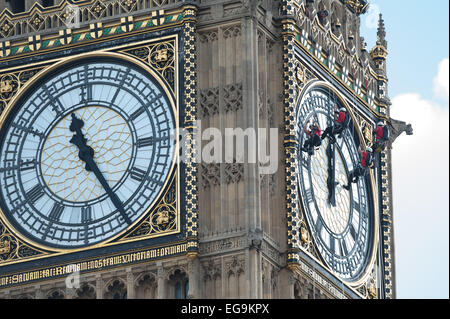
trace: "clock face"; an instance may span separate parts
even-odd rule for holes
[[[108,239],[122,232],[146,213],[162,191],[174,164],[175,143],[171,135],[176,126],[174,113],[168,97],[154,77],[136,65],[118,60],[97,58],[97,60],[83,60],[47,75],[19,100],[5,120],[0,132],[0,202],[3,213],[13,226],[30,239],[46,246],[60,248],[74,248],[92,245]]]
[[[347,190],[343,186],[348,184],[350,172],[355,169],[360,161],[358,150],[359,140],[358,135],[354,133],[353,123],[349,125],[340,138],[336,135],[336,142],[332,144],[328,137],[323,140],[321,147],[317,148],[312,156],[305,152],[299,153],[299,188],[302,199],[302,204],[305,217],[318,251],[326,264],[341,278],[347,281],[357,280],[364,273],[371,250],[373,219],[373,211],[371,207],[369,181],[362,177]],[[305,125],[313,120],[317,122],[323,132],[335,119],[334,111],[335,99],[325,90],[318,89],[309,91],[300,102],[298,109],[298,118],[299,142],[303,145],[307,137],[303,129]],[[334,179],[335,187],[331,186]]]

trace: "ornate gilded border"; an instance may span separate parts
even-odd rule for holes
[[[286,168],[286,199],[288,238],[288,250],[287,257],[288,267],[295,272],[299,272],[301,263],[299,251],[304,251],[317,261],[321,260],[316,253],[309,231],[305,223],[299,203],[300,199],[297,188],[297,167],[296,163],[299,150],[296,131],[295,114],[296,102],[300,94],[310,81],[314,80],[314,75],[296,59],[294,47],[300,47],[319,66],[330,74],[326,64],[312,52],[306,37],[304,43],[300,41],[294,16],[296,7],[294,1],[284,0],[282,4],[282,12],[283,18],[282,25],[284,80],[284,110],[285,118],[284,122],[285,132],[284,148],[286,156],[285,160]],[[372,186],[374,198],[373,202],[376,210],[374,218],[375,236],[370,260],[365,277],[349,286],[348,282],[344,285],[356,292],[362,297],[368,298],[376,296],[374,292],[374,273],[373,268],[378,250],[378,226],[377,199],[373,173],[371,176]],[[362,129],[361,138],[366,143],[370,134],[368,122],[363,121],[362,115],[352,115],[354,122],[360,125]],[[349,93],[356,98],[356,94],[351,91]],[[358,102],[365,102],[359,98]],[[361,103],[367,107],[367,103]],[[337,276],[333,276],[339,280]]]
[[[352,282],[343,281],[344,284],[349,287],[358,291],[359,291],[362,286],[370,287],[374,286],[370,283],[374,282],[373,270],[376,263],[376,259],[379,245],[379,225],[378,192],[378,188],[375,182],[375,175],[371,170],[370,175],[370,185],[372,192],[372,201],[374,209],[373,216],[373,227],[372,231],[373,235],[373,239],[370,256],[365,273],[361,277],[359,280]],[[323,87],[333,92],[339,100],[344,105],[351,117],[353,122],[356,126],[356,130],[363,145],[365,147],[368,141],[361,125],[366,122],[361,117],[347,102],[338,91],[327,82],[312,79],[307,86],[300,90],[297,99],[299,102],[306,92],[314,87]],[[320,260],[323,265],[328,268],[326,264],[318,254],[308,229],[301,207],[300,208],[300,220],[301,248],[315,259]],[[363,295],[367,297],[370,295],[364,290]],[[338,275],[333,273],[337,279]]]
[[[93,43],[103,42],[122,37],[127,37],[145,32],[168,28],[183,24],[185,20],[184,11],[176,10],[166,10],[158,8],[145,16],[139,17],[128,16],[117,18],[117,22],[98,22],[90,23],[88,27],[79,29],[67,28],[59,30],[57,35],[32,35],[28,36],[26,41],[18,40],[14,42],[6,37],[0,41],[0,62],[10,60],[20,56],[34,55],[36,52],[45,53]],[[9,18],[4,18],[0,23],[0,31],[5,28],[12,28]]]
[[[24,261],[32,260],[70,253],[145,239],[171,235],[181,232],[180,205],[180,166],[178,156],[176,151],[176,160],[173,164],[172,171],[176,169],[176,173],[170,173],[171,179],[166,182],[163,188],[165,194],[154,205],[147,218],[136,223],[134,227],[129,228],[106,242],[86,248],[67,251],[57,251],[35,244],[28,244],[29,240],[20,236],[17,232],[11,230],[11,225],[1,223],[0,228],[0,248],[1,266]],[[123,48],[112,47],[107,51],[95,52],[71,57],[53,60],[51,64],[47,62],[23,68],[16,68],[12,70],[3,70],[5,73],[0,78],[14,78],[21,79],[20,75],[31,71],[34,76],[24,77],[30,81],[16,83],[13,90],[5,97],[1,100],[9,109],[24,91],[44,74],[61,65],[76,59],[85,58],[89,56],[113,56],[137,64],[154,76],[165,90],[173,108],[175,117],[178,122],[180,102],[176,93],[178,89],[178,34],[171,36],[149,40],[141,44],[129,44],[135,48],[152,46],[165,49],[169,48],[172,52],[168,53],[167,66],[158,68],[153,65],[151,59],[147,61],[138,60],[136,56],[131,58],[131,54],[124,54],[127,50]],[[169,209],[176,218],[176,222],[166,223],[166,225],[158,225],[158,218],[162,211]],[[174,78],[172,88],[164,78],[168,69],[172,70]],[[1,122],[7,116],[7,112],[1,112]],[[112,52],[122,52],[121,54]]]

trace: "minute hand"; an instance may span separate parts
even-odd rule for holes
[[[328,159],[328,175],[327,184],[329,192],[329,200],[330,204],[334,207],[336,206],[335,193],[335,185],[336,187],[335,178],[335,146],[331,141],[328,145],[326,152]]]
[[[126,214],[122,203],[116,194],[112,190],[94,160],[94,151],[91,147],[87,145],[87,140],[82,133],[81,129],[84,125],[83,120],[76,118],[75,114],[72,114],[72,122],[70,126],[70,130],[75,133],[70,142],[74,144],[78,147],[79,151],[79,158],[86,163],[85,167],[87,171],[92,171],[101,184],[115,206],[121,214],[125,221],[129,224],[131,224],[131,220],[129,218]]]
[[[131,220],[129,218],[126,214],[122,203],[118,197],[112,190],[108,184],[106,180],[92,157],[88,157],[87,159],[86,157],[86,164],[89,165],[95,175],[103,187],[107,194],[110,198],[114,205],[119,211],[123,217],[125,221],[129,224],[131,224]]]

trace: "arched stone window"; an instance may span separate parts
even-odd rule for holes
[[[127,299],[127,291],[125,283],[122,280],[118,279],[114,279],[107,285],[106,286],[105,299]]]
[[[169,298],[180,299],[188,299],[189,285],[188,277],[185,271],[177,268],[169,275]]]
[[[65,297],[63,292],[62,291],[58,289],[59,290],[54,290],[50,291],[47,295],[47,299],[64,299]]]
[[[84,283],[80,288],[76,290],[74,299],[96,299],[96,293],[95,289],[92,285]]]
[[[143,273],[136,281],[136,298],[141,299],[156,299],[157,297],[157,288],[158,290],[157,281],[155,275],[152,273]]]

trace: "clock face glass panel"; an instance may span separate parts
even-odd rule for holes
[[[334,189],[335,203],[331,203],[329,198],[330,192],[328,184],[330,159],[327,151],[330,141],[329,137],[322,140],[322,145],[316,149],[312,157],[305,152],[299,153],[299,188],[302,199],[302,204],[307,223],[318,251],[325,263],[341,278],[348,281],[357,280],[364,271],[370,254],[373,223],[369,184],[367,178],[359,178],[358,182],[351,184],[350,192],[342,187],[348,183],[350,172],[355,169],[360,161],[360,157],[358,151],[359,139],[352,124],[347,128],[340,139],[337,135],[334,145],[334,179],[337,185]],[[298,110],[298,120],[299,142],[302,146],[308,137],[303,128],[313,120],[317,122],[323,132],[335,119],[334,110],[336,98],[325,90],[318,89],[309,91],[300,102]]]
[[[6,119],[1,130],[0,171],[1,208],[6,217],[20,232],[34,241],[49,247],[72,248],[92,245],[108,239],[122,232],[146,213],[161,193],[173,167],[175,146],[172,133],[176,126],[174,112],[166,94],[154,77],[136,65],[118,60],[100,58],[96,60],[83,60],[45,76],[17,103]],[[85,145],[93,161],[89,166],[86,151]],[[74,135],[82,136],[81,142],[75,143]],[[73,126],[76,121],[81,124],[78,130]]]

